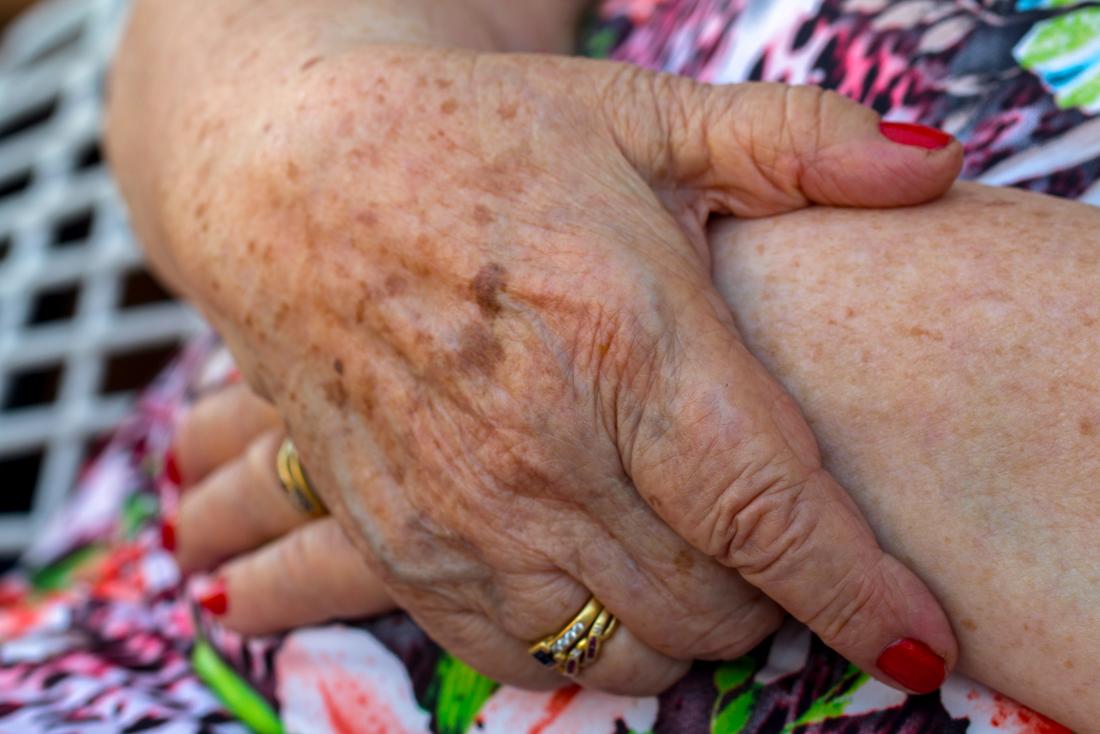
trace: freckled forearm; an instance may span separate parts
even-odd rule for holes
[[[736,313],[747,342],[799,400],[816,432],[830,467],[856,497],[882,542],[919,572],[943,601],[962,643],[962,670],[1084,732],[1100,718],[1094,678],[1100,650],[1100,491],[1100,345],[1099,324],[1100,252],[1095,239],[1100,209],[1007,190],[967,187],[926,208],[885,211],[811,210],[775,219],[724,225],[715,231],[716,282]]]
[[[135,228],[159,273],[182,290],[188,290],[178,262],[180,243],[173,249],[164,219],[179,212],[164,212],[169,193],[184,178],[209,179],[216,170],[195,170],[204,153],[195,141],[200,137],[223,158],[245,154],[256,127],[247,117],[281,95],[293,94],[291,76],[325,59],[373,45],[407,44],[489,51],[567,51],[571,49],[576,22],[586,0],[318,0],[306,4],[292,0],[220,0],[216,2],[171,3],[160,0],[138,0],[112,72],[108,121],[108,150],[122,189],[131,207]]]

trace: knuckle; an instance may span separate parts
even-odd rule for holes
[[[779,627],[783,617],[781,610],[761,594],[732,612],[724,610],[708,623],[701,620],[695,623],[696,630],[687,636],[677,653],[701,660],[723,660],[734,659],[748,652]]]
[[[278,560],[282,580],[281,585],[291,589],[309,589],[317,586],[319,573],[323,573],[327,565],[324,561],[330,556],[324,534],[309,531],[306,527],[285,537]]]
[[[632,277],[629,282],[616,287],[616,293],[609,301],[586,309],[576,327],[573,359],[578,369],[597,382],[628,386],[644,377],[659,354],[664,318],[658,309],[650,307],[646,302],[652,299],[653,288],[641,289]]]
[[[804,621],[828,645],[837,649],[848,649],[867,637],[869,626],[869,619],[873,618],[874,611],[882,606],[885,585],[878,565],[866,572],[853,572],[841,583],[837,585],[833,594],[825,600],[813,614]]]
[[[807,474],[792,472],[789,462],[776,459],[765,463],[757,469],[742,473],[719,499],[715,514],[714,536],[711,543],[718,559],[739,570],[746,579],[758,586],[782,577],[803,560],[809,544],[815,533],[819,516],[813,507],[811,486],[820,469]]]

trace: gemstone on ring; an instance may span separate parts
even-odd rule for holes
[[[541,665],[554,668],[565,675],[574,676],[597,659],[600,648],[600,642],[610,636],[615,626],[615,619],[594,597],[590,597],[587,603],[563,629],[536,642],[529,649],[529,653]]]

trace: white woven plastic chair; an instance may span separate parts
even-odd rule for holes
[[[203,328],[196,314],[164,294],[145,272],[125,220],[125,214],[99,152],[105,71],[126,11],[126,0],[49,0],[38,5],[10,26],[0,45],[0,556],[13,556],[26,546],[38,526],[65,497],[90,449],[124,416],[136,389],[148,380],[185,338]]]

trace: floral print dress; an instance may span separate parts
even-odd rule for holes
[[[176,501],[178,474],[165,459],[177,418],[197,396],[230,378],[233,365],[213,336],[197,341],[151,386],[106,448],[87,466],[69,502],[12,574],[0,581],[0,732],[248,732],[584,734],[883,732],[1056,733],[1065,728],[958,674],[936,693],[910,697],[881,685],[836,655],[799,624],[789,623],[764,644],[738,660],[697,664],[683,680],[658,698],[624,698],[568,687],[538,694],[500,686],[439,649],[402,613],[367,621],[301,629],[280,637],[245,639],[221,629],[189,601],[188,584],[160,544],[158,515]],[[1100,5],[1069,0],[608,0],[594,10],[581,36],[581,51],[719,83],[759,80],[820,84],[872,106],[889,118],[938,126],[958,136],[966,148],[965,177],[997,185],[1012,185],[1100,205]]]

